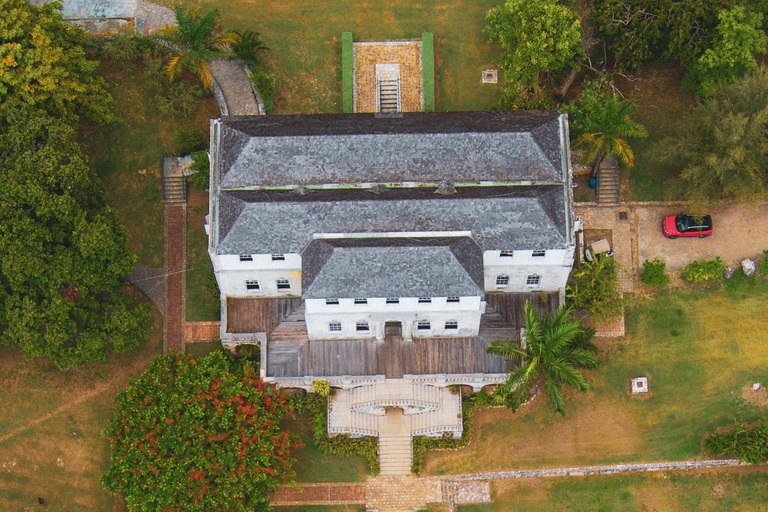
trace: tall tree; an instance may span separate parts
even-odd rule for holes
[[[0,343],[20,348],[26,357],[50,356],[61,369],[76,367],[84,362],[105,360],[108,349],[119,350],[135,347],[146,332],[147,310],[136,307],[121,291],[135,265],[135,256],[126,249],[126,233],[113,210],[104,203],[102,186],[91,176],[86,158],[75,141],[72,127],[39,111],[26,108],[7,112],[7,123],[0,123],[0,176],[4,185],[0,188],[0,326]]]
[[[754,53],[765,53],[768,48],[768,37],[762,29],[763,14],[750,12],[744,5],[736,5],[729,9],[722,10],[718,15],[719,22],[715,30],[716,34],[711,44],[700,57],[688,65],[689,73],[688,80],[697,82],[693,89],[700,96],[710,96],[719,87],[730,83],[758,67]]]
[[[280,420],[290,412],[289,404],[279,390],[261,380],[257,371],[248,361],[235,361],[220,350],[198,361],[178,353],[157,358],[141,377],[116,397],[114,414],[104,432],[111,446],[110,468],[101,480],[110,492],[122,492],[130,509],[145,511],[155,510],[222,511],[245,512],[270,510],[269,494],[276,490],[277,485],[293,478],[291,451],[299,446],[293,435],[280,427]]]
[[[0,0],[0,97],[0,113],[30,107],[43,110],[49,115],[75,125],[82,115],[95,123],[103,123],[114,119],[108,107],[112,99],[107,92],[104,80],[94,73],[99,62],[88,60],[83,48],[87,37],[81,29],[62,22],[57,2],[47,3],[40,7],[33,6],[26,0]]]
[[[618,283],[618,264],[615,258],[606,256],[599,256],[592,262],[583,264],[574,271],[567,286],[567,296],[570,303],[577,311],[581,310],[585,311],[593,322],[603,322],[608,320],[616,314],[620,313],[627,302],[617,289]]]
[[[486,17],[487,25],[484,32],[492,42],[500,42],[503,50],[500,66],[503,70],[507,94],[511,99],[512,106],[522,106],[528,100],[541,96],[543,75],[549,72],[558,72],[573,64],[581,54],[581,26],[578,18],[574,12],[554,0],[545,0],[533,2],[526,0],[507,0],[504,4],[489,11]]]
[[[487,349],[489,353],[501,355],[519,366],[510,372],[505,383],[499,386],[495,392],[503,396],[508,407],[515,411],[542,386],[554,410],[564,415],[565,407],[562,391],[563,386],[571,387],[582,392],[592,389],[578,370],[582,368],[594,368],[600,363],[596,354],[597,348],[590,342],[595,331],[585,328],[580,322],[571,320],[572,309],[568,307],[562,307],[540,319],[537,310],[529,301],[524,304],[525,330],[525,340],[522,346],[513,341],[501,340],[492,342]]]
[[[685,182],[688,199],[703,204],[724,199],[729,200],[756,200],[764,198],[768,189],[768,70],[762,68],[738,81],[715,92],[713,96],[699,104],[685,119],[674,135],[664,141],[665,154],[663,159],[666,165],[682,169],[681,176]]]
[[[193,9],[183,6],[175,7],[176,26],[168,26],[157,35],[158,39],[165,43],[176,54],[170,61],[167,67],[167,74],[171,80],[177,79],[184,68],[196,75],[206,90],[212,90],[213,80],[208,62],[212,60],[227,58],[232,55],[231,46],[239,41],[236,33],[223,31],[217,8],[201,16],[199,9]]]
[[[595,174],[606,156],[614,156],[626,169],[634,166],[634,154],[627,139],[647,137],[648,133],[643,125],[631,119],[635,104],[630,100],[623,100],[613,91],[607,92],[604,83],[599,80],[587,85],[576,100],[561,110],[569,114],[572,129],[571,134],[575,139],[574,147],[584,149],[584,164],[590,164]]]

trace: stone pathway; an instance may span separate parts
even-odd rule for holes
[[[222,109],[223,113],[230,116],[249,115],[257,115],[261,114],[255,94],[248,76],[239,61],[216,60],[209,63],[210,68],[215,81],[220,89],[226,109]],[[217,96],[217,100],[221,103],[221,98]]]
[[[304,483],[296,486],[281,486],[270,501],[272,505],[288,506],[305,505],[334,505],[357,504],[365,504],[366,484],[340,483],[318,483],[308,484]]]
[[[391,476],[369,477],[366,483],[366,508],[383,512],[410,512],[416,509],[425,508],[428,503],[442,503],[442,490],[441,479],[437,477]]]

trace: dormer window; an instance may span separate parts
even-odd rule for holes
[[[534,250],[532,254],[535,257],[544,257],[546,253],[546,250]]]
[[[453,297],[447,297],[447,303],[459,303],[460,301],[460,297],[455,297],[455,296]]]
[[[332,298],[330,299],[326,299],[325,301],[326,305],[339,305],[339,299]]]
[[[507,275],[500,275],[496,277],[496,281],[495,283],[496,287],[505,287],[509,285],[509,276]]]
[[[514,251],[508,250],[504,250],[500,251],[500,256],[503,257],[513,257],[514,253]]]
[[[368,302],[366,298],[357,298],[355,299],[354,300],[354,304],[357,305],[366,305]]]
[[[399,298],[395,298],[389,297],[390,298],[386,298],[386,304],[399,304]]]
[[[246,289],[250,291],[258,291],[260,290],[260,286],[258,281],[256,280],[246,280]]]
[[[252,262],[253,260],[253,256],[250,254],[243,254],[239,255],[239,260],[242,262]]]
[[[431,303],[432,301],[432,299],[428,297],[422,297],[418,298],[418,303],[427,304]]]
[[[278,279],[276,282],[278,291],[285,290],[290,290],[291,288],[290,281],[287,279]]]
[[[272,254],[271,257],[272,261],[285,261],[285,255],[283,254]]]

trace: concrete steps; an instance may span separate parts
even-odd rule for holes
[[[381,80],[378,84],[379,111],[383,113],[400,111],[400,84],[399,80]]]
[[[186,182],[184,176],[163,176],[163,191],[166,204],[182,204],[186,202]]]
[[[379,436],[379,443],[380,467],[380,475],[384,476],[405,475],[411,474],[412,458],[412,444],[410,435],[404,436]]]
[[[599,204],[618,204],[620,196],[620,174],[618,169],[612,163],[600,166],[598,173],[597,199]]]

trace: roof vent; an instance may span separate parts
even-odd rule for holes
[[[293,189],[293,192],[297,194],[302,196],[306,195],[310,193],[309,189],[303,186],[300,186]]]
[[[434,193],[447,196],[458,193],[455,187],[452,182],[441,182]]]

